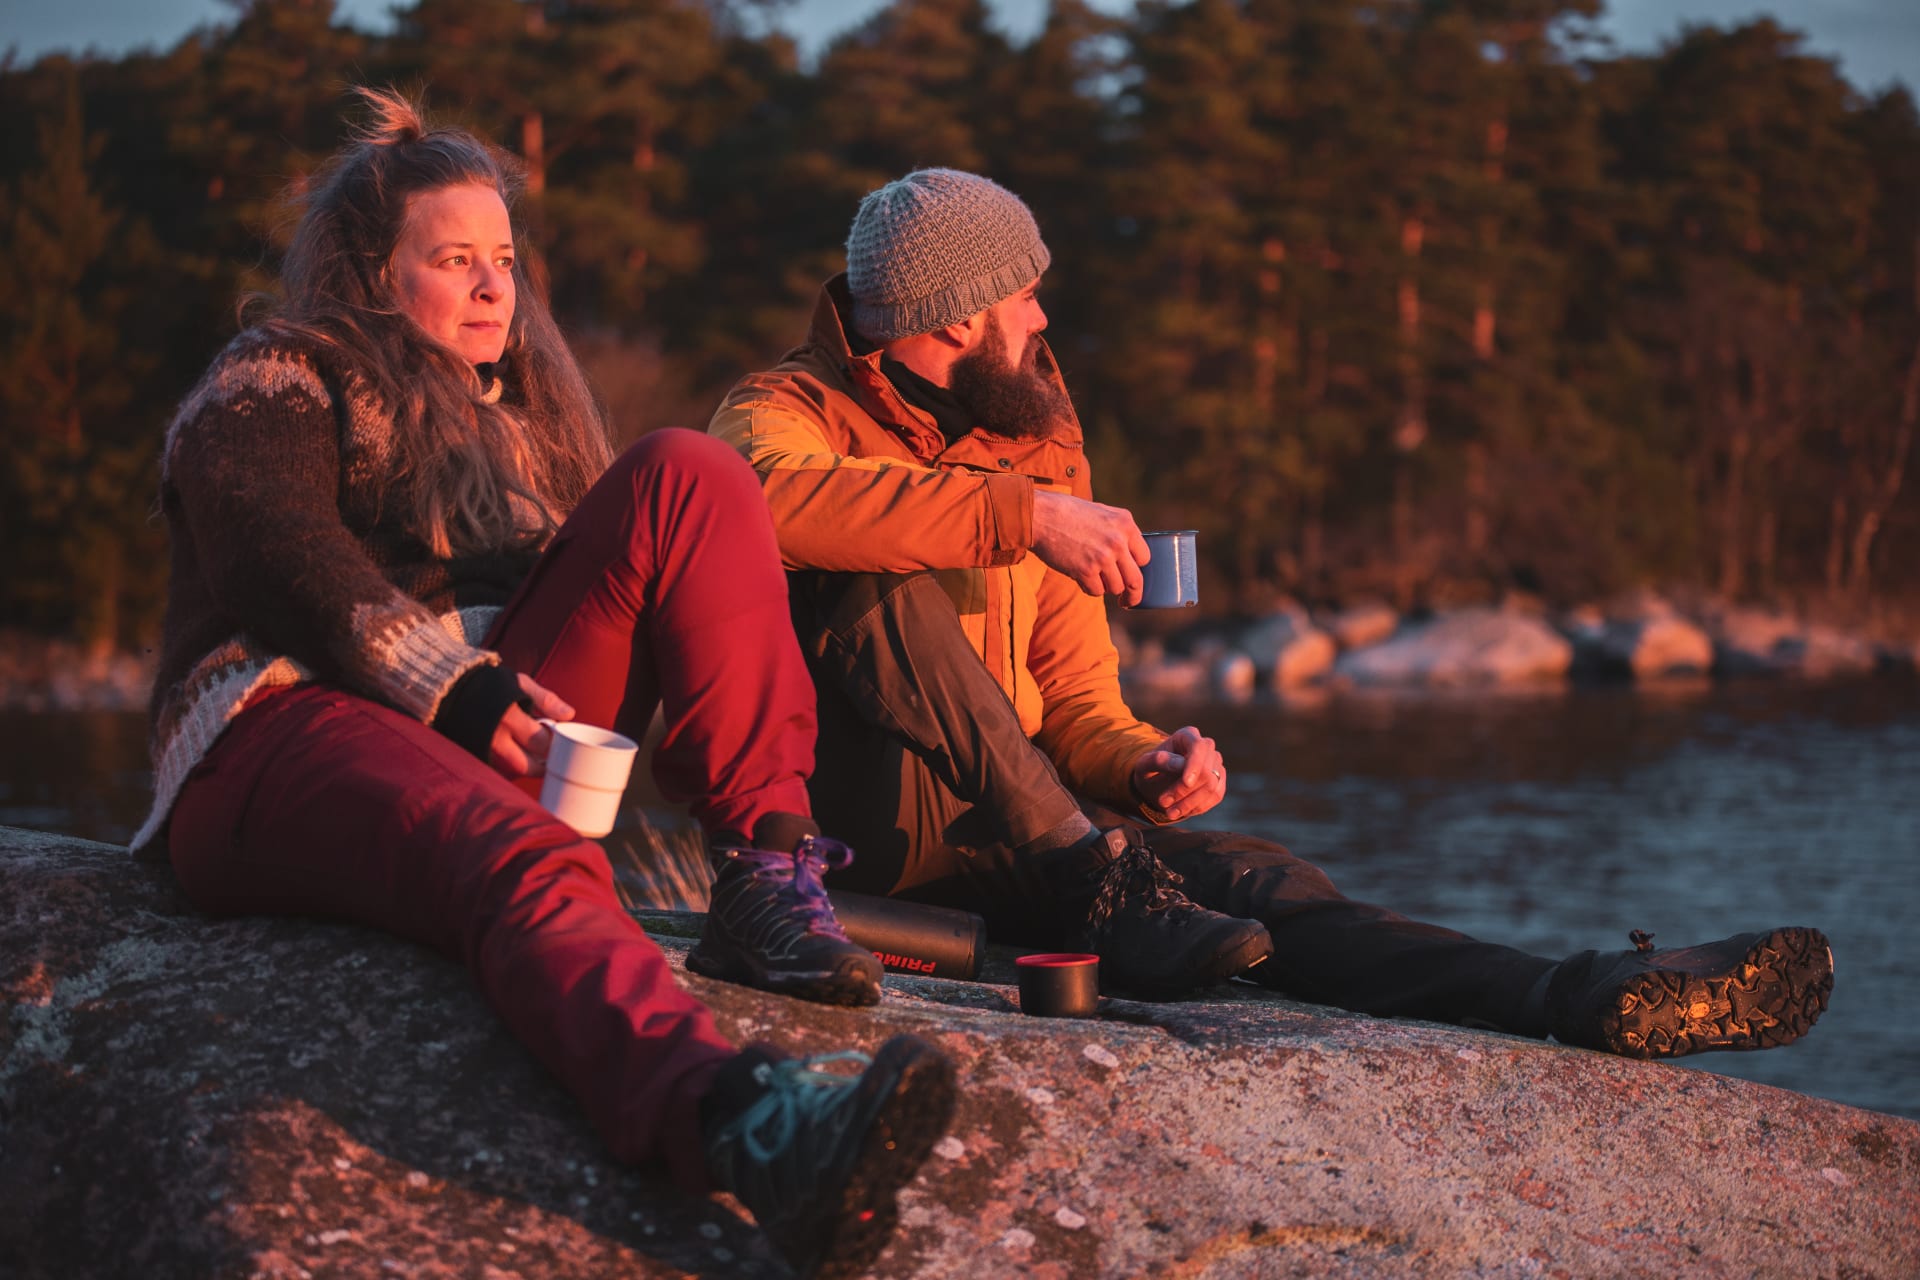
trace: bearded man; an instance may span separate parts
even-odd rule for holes
[[[825,284],[806,343],[731,390],[709,427],[746,456],[761,476],[790,578],[792,610],[819,696],[818,763],[810,784],[816,819],[860,850],[833,885],[977,911],[1000,939],[1096,952],[1105,988],[1171,996],[1240,975],[1298,998],[1370,1013],[1480,1025],[1642,1057],[1786,1044],[1824,1011],[1832,981],[1831,951],[1817,930],[1782,927],[1685,950],[1586,952],[1557,963],[1343,898],[1321,871],[1268,840],[1172,825],[1208,812],[1225,796],[1227,769],[1214,742],[1191,725],[1168,734],[1137,719],[1122,698],[1103,596],[1137,604],[1148,551],[1130,514],[1094,501],[1080,427],[1042,332],[1047,322],[1036,291],[1051,256],[1026,205],[980,175],[928,168],[877,189],[860,204],[847,245],[848,271]]]

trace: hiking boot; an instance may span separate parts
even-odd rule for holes
[[[950,1122],[955,1104],[955,1073],[947,1057],[922,1039],[902,1034],[887,1041],[871,1059],[856,1051],[786,1060],[755,1046],[724,1067],[704,1105],[707,1169],[717,1185],[735,1195],[790,1264],[801,1276],[844,1277],[862,1273],[883,1250],[897,1223],[896,1191],[910,1181]],[[863,1068],[856,1076],[823,1069],[841,1061]]]
[[[1075,907],[1085,903],[1086,917],[1067,945],[1100,956],[1100,987],[1146,996],[1173,995],[1220,983],[1268,959],[1273,945],[1264,925],[1202,908],[1178,890],[1184,879],[1165,866],[1133,828],[1117,827],[1097,835],[1090,845],[1075,853],[1091,853],[1096,865],[1073,873],[1078,882],[1066,891],[1066,900]]]
[[[685,965],[692,972],[763,990],[829,1004],[863,1006],[879,1002],[883,966],[871,952],[849,941],[833,913],[822,878],[826,871],[842,869],[851,864],[853,853],[844,843],[814,834],[801,834],[790,853],[733,847],[715,851],[716,875],[702,936],[687,955]]]
[[[1711,1049],[1759,1049],[1789,1044],[1807,1032],[1827,1006],[1833,983],[1832,953],[1826,938],[1816,929],[1792,927],[1742,935],[1686,949],[1653,950],[1652,935],[1636,930],[1629,936],[1636,949],[1630,952],[1585,952],[1565,960],[1554,971],[1547,990],[1547,1010],[1553,1036],[1561,1042],[1642,1059],[1668,1058]]]

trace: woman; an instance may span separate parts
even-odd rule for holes
[[[620,906],[604,854],[533,802],[523,780],[539,768],[549,735],[535,716],[608,724],[638,737],[659,704],[667,727],[653,766],[664,793],[687,802],[723,861],[715,893],[781,925],[774,947],[754,950],[716,924],[695,950],[704,970],[851,1004],[877,998],[878,966],[839,932],[818,885],[822,861],[845,855],[806,818],[814,725],[811,687],[791,633],[771,524],[753,474],[726,446],[689,431],[657,432],[611,461],[601,419],[537,291],[524,288],[509,214],[512,162],[465,131],[427,128],[411,103],[365,90],[375,120],[313,178],[283,269],[283,306],[223,352],[168,429],[161,496],[172,539],[171,587],[154,709],[156,806],[133,846],[163,845],[188,896],[211,913],[285,913],[346,919],[412,938],[461,961],[511,1031],[571,1089],[616,1157],[665,1163],[686,1187],[732,1190],[796,1265],[861,1266],[892,1229],[894,1192],[916,1170],[952,1112],[952,1068],[931,1046],[907,1036],[888,1042],[856,1078],[822,1072],[761,1045],[737,1051]]]

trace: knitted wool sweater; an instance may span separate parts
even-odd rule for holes
[[[322,679],[429,722],[461,675],[499,659],[476,644],[539,552],[533,549],[445,560],[437,558],[400,524],[408,503],[392,482],[393,428],[389,411],[344,351],[315,340],[263,326],[237,336],[182,405],[168,429],[162,458],[161,503],[169,531],[171,577],[161,653],[151,705],[155,804],[130,846],[138,852],[161,832],[185,779],[255,692]]]

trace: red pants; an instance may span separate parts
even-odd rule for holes
[[[171,815],[168,844],[175,871],[195,904],[217,914],[289,914],[350,920],[425,944],[464,964],[496,1014],[578,1099],[614,1155],[626,1161],[662,1160],[689,1189],[705,1187],[696,1106],[717,1066],[735,1053],[702,1005],[676,987],[664,956],[622,909],[602,849],[549,816],[525,792],[420,722],[330,685],[308,685],[259,699],[236,718],[188,780]],[[580,504],[489,637],[511,667],[530,674],[575,705],[579,719],[639,735],[660,703],[667,729],[653,766],[664,794],[686,801],[709,833],[746,832],[763,812],[807,813],[814,730],[813,691],[792,633],[771,521],[754,473],[729,447],[692,431],[652,433],[621,457]]]

